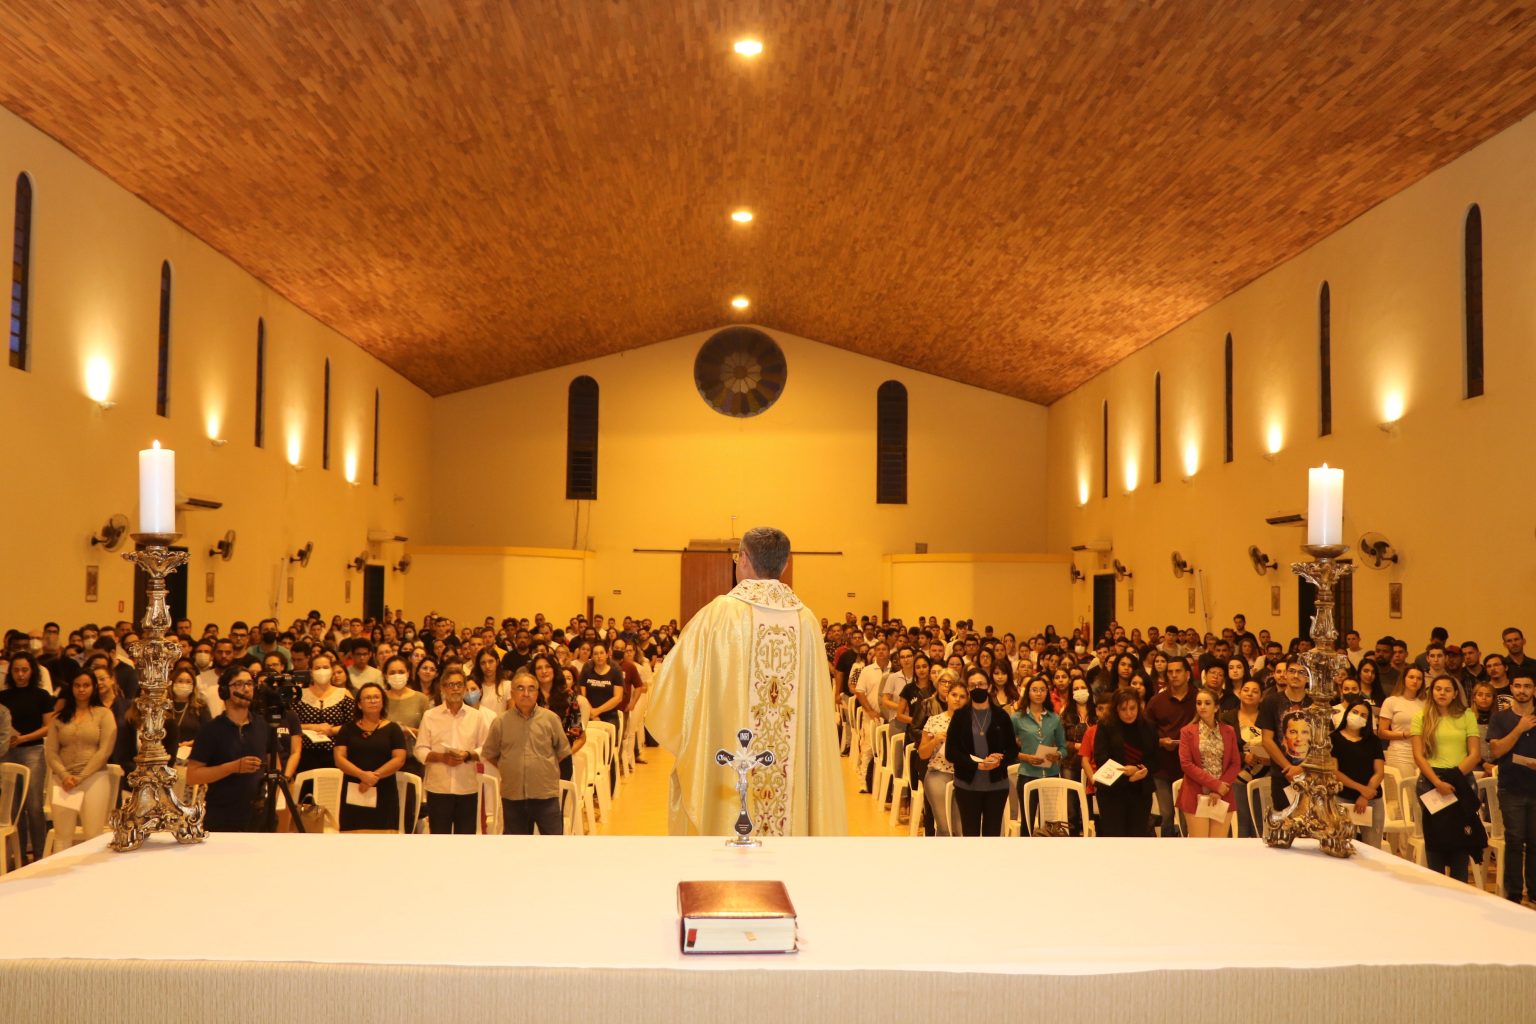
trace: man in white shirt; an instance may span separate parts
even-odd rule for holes
[[[885,720],[879,701],[890,666],[888,645],[883,639],[873,645],[871,662],[858,673],[855,689],[859,702],[866,714],[866,723],[861,745],[858,770],[863,782],[860,792],[868,792],[872,781],[872,764],[874,748],[874,729]]]
[[[466,679],[461,669],[449,668],[438,683],[443,703],[426,711],[419,726],[414,754],[425,767],[424,787],[430,829],[433,834],[473,834],[476,830],[475,818],[479,783],[477,764],[486,735],[494,722],[493,718],[465,705]]]

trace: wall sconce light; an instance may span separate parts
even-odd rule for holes
[[[217,449],[227,446],[229,442],[224,438],[219,438],[215,437],[210,439],[211,446]]]
[[[295,472],[302,472],[305,468],[303,464],[295,462],[290,464],[290,468]]]
[[[94,357],[86,365],[86,395],[103,411],[113,408],[117,404],[109,399],[112,374],[110,363],[103,357]]]
[[[1262,454],[1264,459],[1269,462],[1276,462],[1278,457],[1278,452],[1274,451],[1267,451]]]
[[[1390,437],[1396,437],[1400,436],[1400,432],[1399,428],[1400,420],[1385,421],[1379,424],[1379,428]]]

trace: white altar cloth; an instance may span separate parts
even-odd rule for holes
[[[166,1019],[148,1000],[160,991],[186,1010],[245,1020],[296,1013],[371,1020],[490,1019],[538,1007],[537,1020],[660,1021],[696,1010],[738,1020],[903,1020],[939,1013],[956,1020],[996,1019],[1006,1003],[1136,1014],[1135,1021],[1288,1018],[1308,1006],[1334,1020],[1350,1005],[1377,1020],[1422,1020],[1428,1007],[1442,1005],[1458,1019],[1524,1007],[1536,996],[1536,914],[1372,850],[1341,863],[1301,844],[1289,852],[1232,840],[785,838],[742,852],[711,838],[220,835],[186,848],[160,837],[131,855],[111,853],[104,837],[0,879],[0,983],[39,1015],[92,1004],[114,1021]],[[684,957],[677,950],[675,887],[679,879],[774,878],[786,883],[799,915],[801,951],[792,956]],[[196,906],[195,918],[178,919],[175,910]]]

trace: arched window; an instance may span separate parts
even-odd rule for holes
[[[568,500],[597,500],[599,386],[593,377],[582,375],[571,381],[568,392],[567,459],[566,495]]]
[[[322,469],[328,470],[330,465],[331,387],[331,362],[327,358],[324,363],[323,382],[322,446]]]
[[[876,502],[882,504],[903,504],[907,503],[908,393],[903,384],[892,379],[880,384],[877,393],[877,491]]]
[[[1162,412],[1161,375],[1159,371],[1154,376],[1154,432],[1154,454],[1153,465],[1154,483],[1162,483]]]
[[[1329,282],[1323,281],[1319,296],[1319,436],[1330,436],[1332,431],[1331,343],[1331,292]]]
[[[1109,498],[1109,410],[1108,401],[1104,400],[1102,406],[1102,433],[1101,456],[1101,497]]]
[[[157,361],[156,414],[160,416],[168,416],[171,327],[171,291],[172,285],[171,268],[168,261],[163,261],[160,278],[159,319]]]
[[[30,274],[30,247],[32,212],[32,185],[28,175],[23,173],[18,176],[16,185],[13,242],[13,268],[9,360],[10,366],[22,370],[28,369],[29,346],[28,321]]]
[[[1479,205],[1473,204],[1467,212],[1464,229],[1464,298],[1465,320],[1465,398],[1481,396],[1484,392],[1482,224]]]
[[[380,391],[376,388],[374,405],[373,426],[372,471],[372,482],[375,487],[379,484],[380,476],[380,410],[381,404]]]
[[[255,404],[254,440],[257,448],[264,448],[265,356],[265,339],[264,318],[258,318],[256,337]]]
[[[1227,333],[1224,345],[1224,462],[1232,463],[1234,455],[1233,432],[1233,348],[1232,335]]]

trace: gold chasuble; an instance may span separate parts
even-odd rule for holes
[[[738,751],[737,731],[746,727],[755,734],[750,752],[773,751],[775,764],[754,769],[749,778],[749,808],[757,835],[846,835],[846,821],[831,683],[817,619],[788,586],[776,580],[745,580],[700,610],[689,622],[662,667],[648,705],[646,728],[676,759],[670,786],[669,834],[732,835],[739,810],[735,773],[715,764],[716,750]]]

